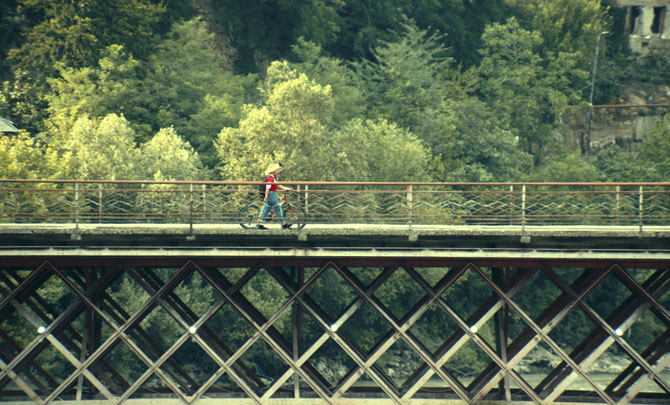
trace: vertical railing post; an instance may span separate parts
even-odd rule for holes
[[[193,214],[194,216],[193,209],[193,183],[191,183],[189,189],[189,233],[192,234],[193,230]]]
[[[74,217],[75,223],[75,229],[79,230],[79,226],[80,206],[79,201],[80,197],[79,192],[79,183],[75,181],[75,219]]]
[[[509,188],[510,194],[509,200],[510,210],[510,225],[513,225],[514,221],[514,185],[510,185],[510,190]]]
[[[203,184],[202,187],[202,210],[203,220],[208,217],[206,215],[207,203],[207,193],[206,184]]]
[[[525,183],[522,187],[522,202],[521,211],[522,227],[522,231],[525,232],[526,220],[526,186]]]
[[[103,211],[103,184],[99,182],[98,191],[98,211],[99,217],[97,222],[102,223]]]
[[[306,184],[305,186],[304,197],[304,205],[303,207],[305,215],[309,218],[309,185]]]
[[[640,184],[639,189],[639,229],[641,233],[643,229],[644,215],[644,186]]]
[[[617,224],[621,223],[621,186],[616,186],[616,204],[615,208],[616,218],[616,222]]]
[[[407,191],[407,199],[408,219],[407,217],[408,224],[411,228],[412,223],[413,205],[413,185],[409,183]]]

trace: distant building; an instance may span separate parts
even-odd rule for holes
[[[0,133],[5,134],[15,134],[19,132],[19,131],[13,124],[13,122],[2,117],[0,117]]]
[[[644,54],[652,50],[670,50],[670,4],[670,0],[613,0],[612,5],[619,7],[627,7],[626,30],[629,36],[629,44],[631,51]]]

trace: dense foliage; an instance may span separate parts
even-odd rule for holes
[[[630,163],[640,151],[612,149],[584,164],[573,165],[574,145],[567,149],[556,132],[565,128],[565,115],[585,110],[593,52],[600,32],[610,30],[600,43],[603,80],[596,85],[601,102],[615,98],[622,88],[613,85],[629,75],[644,82],[644,71],[652,72],[647,81],[658,86],[667,78],[668,58],[652,53],[632,72],[622,42],[622,12],[605,0],[383,1],[338,0],[254,1],[243,6],[234,1],[190,1],[126,0],[78,2],[34,0],[4,1],[0,15],[0,113],[26,132],[21,139],[5,141],[5,145],[25,145],[28,136],[36,153],[46,157],[40,174],[49,178],[105,176],[134,179],[147,171],[115,168],[94,173],[56,164],[61,157],[86,155],[76,145],[86,145],[82,123],[116,122],[124,126],[109,133],[121,133],[132,128],[132,137],[106,139],[116,149],[140,148],[164,128],[173,128],[172,143],[197,152],[199,172],[171,173],[173,178],[257,179],[259,168],[271,160],[281,160],[287,167],[286,175],[293,180],[369,179],[463,181],[555,180],[559,166],[571,166],[573,179],[628,180],[662,180],[664,171],[657,167],[633,168]],[[408,149],[410,164],[402,170],[379,162],[403,160]],[[655,156],[666,155],[667,145],[657,145]],[[666,131],[668,121],[660,121],[654,133]],[[646,159],[662,166],[662,159]],[[0,153],[13,155],[7,146]]]
[[[156,0],[5,0],[0,5],[0,113],[23,131],[17,136],[0,136],[0,178],[191,180],[196,179],[257,180],[267,162],[283,161],[286,180],[431,181],[667,181],[670,170],[670,118],[658,121],[635,151],[612,146],[589,161],[563,145],[555,131],[565,125],[564,116],[587,105],[592,57],[599,33],[610,30],[600,43],[603,81],[596,83],[596,102],[617,98],[620,88],[612,84],[625,77],[668,86],[670,60],[664,55],[651,55],[631,69],[623,42],[621,10],[610,8],[608,0],[252,0],[243,2],[227,0],[170,1]],[[420,331],[428,342],[437,335],[438,316]],[[400,282],[387,294],[390,302],[409,294]],[[267,298],[282,295],[261,282],[253,288]],[[467,311],[470,299],[451,297],[458,311]],[[150,324],[160,335],[163,324]],[[459,359],[463,368],[473,358]],[[372,336],[358,336],[366,345]],[[655,320],[645,320],[652,330]]]

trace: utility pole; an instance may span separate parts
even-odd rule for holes
[[[594,92],[595,78],[597,67],[597,63],[599,51],[599,44],[601,36],[610,32],[605,31],[598,34],[596,43],[592,65],[593,66],[592,71],[591,86],[589,100],[589,108],[587,122],[587,132],[585,141],[581,144],[588,159],[590,155],[591,131],[591,124],[593,108],[593,100]]]

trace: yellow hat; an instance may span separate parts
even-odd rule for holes
[[[281,164],[277,163],[272,163],[265,171],[265,175],[268,175],[276,171],[277,170],[282,168]]]

